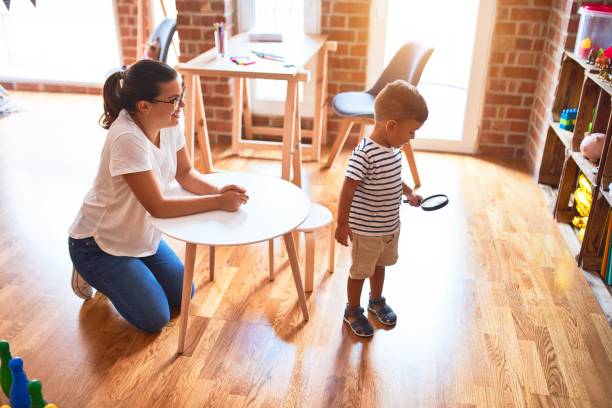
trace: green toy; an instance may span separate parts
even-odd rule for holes
[[[12,358],[10,351],[9,344],[6,340],[0,340],[0,384],[3,391],[6,396],[10,399],[10,390],[12,382],[12,376],[9,367],[9,363]]]
[[[31,403],[30,408],[46,408],[47,402],[43,399],[42,392],[42,385],[40,381],[35,379],[30,381],[28,385],[28,389],[31,399]]]

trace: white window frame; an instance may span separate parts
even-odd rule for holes
[[[29,77],[9,76],[0,74],[0,81],[22,83],[36,83],[54,85],[64,85],[98,87],[104,83],[105,77],[101,76],[98,80],[90,81],[63,79],[50,79],[39,77]],[[123,59],[119,26],[118,21],[116,0],[111,1],[113,12],[113,17],[115,33],[115,38],[117,46],[117,66],[120,66]],[[108,67],[109,69],[113,69],[112,62]],[[0,27],[0,32],[3,28],[5,27]]]
[[[494,26],[496,19],[496,2],[488,0],[480,0],[475,37],[475,42],[469,81],[463,132],[464,137],[460,141],[425,139],[416,138],[411,144],[415,149],[422,150],[452,152],[474,154],[478,147],[478,139],[484,103],[484,99]],[[373,0],[370,15],[370,40],[368,50],[367,79],[368,86],[372,86],[384,68],[384,57],[385,47],[379,44],[385,44],[388,9],[388,0]]]
[[[251,102],[251,110],[253,114],[270,116],[283,115],[285,103],[283,94],[282,100],[275,100],[256,98],[256,94],[257,80],[252,78],[249,82]],[[321,30],[321,0],[304,0],[304,32],[308,34],[319,34]],[[256,0],[238,0],[237,7],[238,31],[245,32],[251,29],[255,24],[255,4]],[[300,95],[300,109],[302,117],[314,117],[315,81],[312,80],[304,84],[303,91]],[[317,68],[316,58],[313,59],[303,67],[312,73],[315,73]]]

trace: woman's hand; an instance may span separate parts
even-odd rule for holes
[[[222,192],[219,196],[219,208],[224,211],[233,212],[237,211],[240,206],[247,203],[249,197],[245,194],[244,189],[240,191],[232,189]]]
[[[335,237],[336,241],[342,245],[347,246],[348,246],[349,242],[349,237],[351,242],[353,239],[353,235],[349,225],[345,223],[339,223],[336,228]]]
[[[247,190],[242,187],[235,185],[231,184],[233,185],[227,185],[219,189],[218,195],[229,191],[236,191],[245,194]]]

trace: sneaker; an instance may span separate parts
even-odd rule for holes
[[[87,283],[74,267],[73,268],[71,282],[72,289],[75,295],[85,300],[91,299],[93,296],[93,290],[92,286]]]
[[[370,298],[368,310],[375,314],[380,323],[387,326],[394,326],[397,321],[397,317],[393,310],[386,304],[386,300],[383,296],[380,299],[374,300]]]
[[[360,337],[372,337],[374,332],[373,327],[365,316],[364,313],[364,309],[360,307],[351,310],[347,304],[344,315],[344,320],[348,325],[354,334]]]

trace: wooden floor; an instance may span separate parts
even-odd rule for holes
[[[207,280],[207,250],[199,249],[197,260],[196,295],[192,303],[187,356],[176,357],[178,329],[176,319],[158,335],[145,335],[125,323],[102,295],[84,303],[71,293],[67,230],[95,174],[105,132],[95,124],[101,108],[100,97],[17,93],[13,95],[25,111],[0,120],[0,337],[10,340],[13,353],[24,358],[27,375],[42,380],[45,398],[61,407],[274,407],[278,406],[303,407],[541,406],[612,407],[612,332],[582,274],[578,271],[534,181],[517,164],[464,156],[416,153],[425,194],[443,192],[451,198],[448,208],[434,213],[403,207],[400,263],[388,269],[385,296],[400,318],[396,328],[387,330],[378,326],[372,341],[359,341],[342,324],[349,251],[339,247],[336,274],[325,274],[327,243],[324,234],[318,239],[315,290],[309,299],[311,321],[303,324],[287,260],[277,244],[278,278],[269,283],[265,244],[217,251],[217,277],[213,284]],[[347,151],[331,171],[321,171],[318,163],[305,164],[305,188],[313,200],[336,209]],[[217,168],[280,174],[279,161],[227,158],[223,150],[215,149]],[[182,258],[183,245],[169,241]]]

